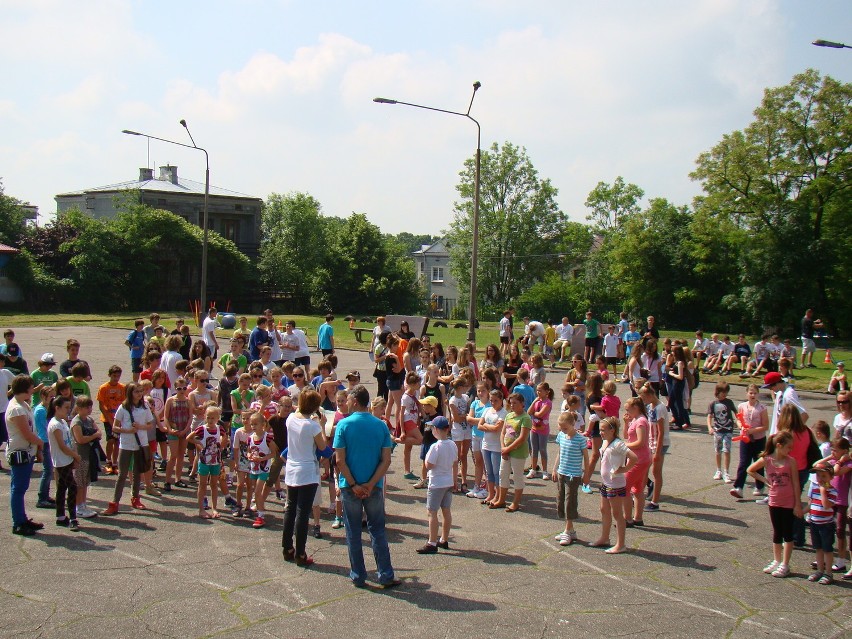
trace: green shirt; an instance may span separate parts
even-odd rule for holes
[[[246,357],[241,354],[234,358],[230,352],[228,352],[221,356],[218,363],[224,370],[233,360],[237,365],[240,373],[245,371],[248,363]]]
[[[584,326],[585,324],[586,330],[586,338],[590,339],[599,337],[599,324],[598,320],[594,319],[588,319],[583,321]]]
[[[84,380],[76,381],[72,378],[67,378],[67,380],[71,386],[73,396],[76,397],[80,395],[86,395],[91,398],[92,396],[89,387],[88,383]]]
[[[40,370],[35,370],[31,375],[36,387],[42,384],[46,386],[54,385],[58,380],[58,374],[52,370],[44,372]],[[32,406],[34,408],[40,404],[40,395],[36,393],[33,396]]]
[[[505,434],[503,442],[503,447],[508,446],[515,442],[519,437],[523,437],[523,444],[509,453],[509,457],[524,459],[529,455],[528,435],[532,427],[532,420],[529,414],[525,413],[518,415],[514,413],[508,413],[504,420],[505,430]],[[523,433],[521,429],[528,429],[528,433]]]

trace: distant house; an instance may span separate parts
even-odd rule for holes
[[[7,276],[6,267],[10,259],[15,255],[19,253],[19,249],[0,243],[0,303],[13,303],[21,301],[22,297],[20,287]]]
[[[449,253],[443,239],[439,239],[431,245],[422,245],[420,250],[416,251],[412,254],[415,261],[418,280],[424,290],[429,301],[431,314],[436,317],[449,317],[458,300],[458,286],[450,271],[449,264]]]
[[[203,212],[205,183],[178,177],[178,166],[161,166],[159,176],[155,178],[151,168],[140,168],[138,180],[56,194],[57,212],[61,213],[75,207],[97,218],[110,218],[116,214],[116,196],[129,192],[138,192],[140,203],[159,209],[167,210],[200,227],[203,223]],[[209,228],[235,243],[241,251],[252,260],[258,256],[262,199],[249,195],[210,185],[208,209]]]

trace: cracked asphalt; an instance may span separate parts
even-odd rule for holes
[[[720,637],[852,637],[852,582],[821,586],[807,582],[811,550],[795,550],[790,578],[776,579],[760,571],[771,556],[769,518],[765,507],[748,500],[737,502],[728,493],[729,486],[710,478],[713,471],[711,440],[703,430],[672,434],[660,511],[645,513],[645,528],[627,530],[628,553],[612,557],[584,544],[598,536],[598,495],[581,495],[578,544],[563,548],[552,537],[562,529],[555,511],[556,487],[550,482],[529,479],[521,512],[511,514],[481,506],[476,499],[454,498],[451,550],[425,557],[414,552],[426,537],[424,494],[402,479],[401,450],[395,451],[387,493],[388,531],[394,567],[404,585],[391,591],[352,588],[343,531],[330,529],[331,519],[324,514],[322,539],[309,538],[308,550],[317,562],[308,570],[284,562],[281,553],[281,502],[271,500],[267,529],[253,530],[248,520],[202,521],[194,517],[194,493],[179,489],[160,498],[142,496],[149,510],[134,512],[125,503],[119,516],[82,520],[80,534],[53,525],[53,512],[35,509],[35,484],[28,493],[28,514],[47,526],[33,539],[12,536],[8,505],[9,475],[0,474],[0,637],[86,637],[92,639],[123,637],[375,637],[379,636],[488,638],[593,636]],[[60,360],[67,336],[82,342],[81,357],[91,363],[96,383],[104,379],[107,367],[115,361],[129,370],[122,330],[87,328],[16,328],[26,360],[34,363],[42,352],[53,351]],[[364,352],[339,351],[340,370],[360,369],[363,381],[372,382],[370,362]],[[803,394],[813,420],[833,417],[833,400],[825,395]],[[111,493],[114,478],[104,476],[90,491],[90,501],[102,509]],[[702,383],[694,400],[693,423],[702,424],[712,388]],[[732,388],[734,402],[744,399],[744,387]],[[629,395],[625,385],[619,386],[622,401]]]

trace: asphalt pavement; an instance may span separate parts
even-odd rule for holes
[[[599,495],[580,495],[579,542],[563,548],[552,537],[563,529],[555,509],[556,487],[550,481],[528,480],[521,512],[490,511],[477,500],[455,497],[450,550],[427,556],[415,554],[426,538],[425,491],[414,490],[402,476],[401,449],[394,453],[387,498],[388,531],[394,568],[404,584],[394,590],[356,589],[350,584],[344,530],[331,530],[331,516],[323,515],[323,539],[308,538],[308,550],[317,563],[305,570],[283,561],[281,553],[281,501],[271,499],[267,528],[254,531],[249,520],[202,521],[195,516],[195,494],[190,488],[143,499],[149,510],[131,511],[127,494],[119,516],[82,520],[79,534],[54,525],[52,511],[35,509],[37,477],[27,495],[28,514],[47,526],[33,538],[13,537],[8,507],[9,474],[0,474],[0,637],[231,637],[441,637],[488,638],[601,636],[710,637],[852,637],[852,582],[824,586],[806,582],[812,551],[796,550],[790,578],[772,578],[760,570],[771,557],[771,530],[766,507],[754,503],[749,485],[741,502],[728,495],[730,486],[711,479],[714,470],[712,442],[703,425],[713,386],[701,384],[693,401],[693,421],[702,428],[672,433],[660,511],[645,513],[645,528],[627,530],[628,553],[612,556],[585,544],[599,536]],[[65,339],[75,336],[82,344],[81,357],[91,363],[95,386],[105,379],[108,366],[118,362],[130,377],[123,330],[80,328],[16,328],[18,342],[31,365],[47,350],[63,360]],[[372,393],[371,363],[363,351],[338,351],[341,372],[357,368]],[[833,418],[833,398],[808,392],[802,396],[813,420]],[[102,477],[90,490],[90,502],[102,509],[110,497],[115,477]],[[744,400],[744,387],[732,388],[734,402]],[[625,385],[618,385],[622,401],[630,395]],[[548,380],[561,381],[565,373],[552,373]],[[375,567],[367,546],[367,568]]]

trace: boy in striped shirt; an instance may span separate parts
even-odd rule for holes
[[[812,544],[816,552],[816,571],[808,577],[809,581],[825,585],[832,584],[833,545],[835,540],[834,506],[837,501],[837,493],[831,484],[834,469],[831,465],[818,462],[812,469],[816,476],[811,483],[809,493],[809,506],[808,519],[811,531]]]
[[[576,430],[577,413],[573,411],[560,413],[558,421],[560,431],[557,435],[556,442],[559,446],[559,453],[551,475],[554,482],[558,482],[559,490],[557,506],[558,517],[565,519],[565,530],[554,538],[563,546],[568,546],[578,538],[572,522],[578,518],[578,490],[588,469],[589,461],[587,438]]]

